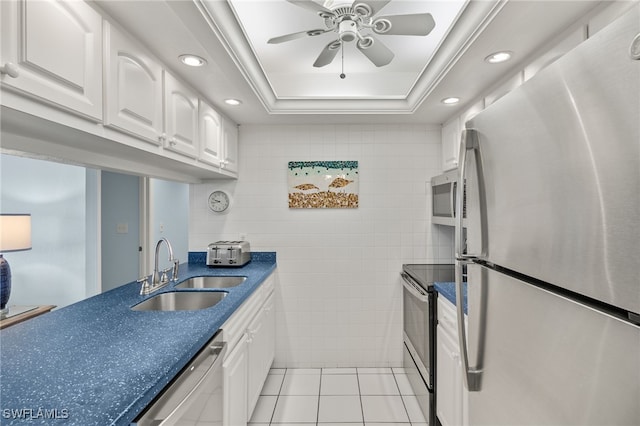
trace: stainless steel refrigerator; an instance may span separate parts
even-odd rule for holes
[[[459,326],[463,373],[469,392],[469,424],[474,425],[640,425],[640,59],[640,10],[637,4],[630,11],[466,123],[461,148],[459,182],[465,182],[467,198],[467,226],[456,225],[457,286],[460,297],[464,268],[468,285],[468,325],[465,329],[459,301]],[[458,185],[458,201],[461,205],[463,185]]]

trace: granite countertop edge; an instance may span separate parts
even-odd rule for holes
[[[214,335],[222,325],[276,268],[276,252],[253,252],[249,263],[242,267],[226,268],[205,266],[206,253],[190,252],[188,263],[181,264],[178,281],[148,296],[139,295],[140,284],[133,282],[0,331],[0,417],[2,424],[129,425]],[[147,312],[131,311],[131,307],[152,296],[174,290],[179,283],[194,276],[235,276],[247,276],[245,283],[228,289],[228,295],[214,307],[197,311]],[[207,290],[179,290],[184,291],[211,291]]]

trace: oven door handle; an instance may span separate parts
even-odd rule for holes
[[[426,291],[411,277],[406,273],[402,271],[401,275],[403,279],[403,284],[404,288],[410,292],[417,299],[422,302],[428,302],[428,295]]]

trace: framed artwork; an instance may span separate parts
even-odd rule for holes
[[[358,208],[358,190],[359,186],[358,161],[314,161],[302,162],[290,161],[288,165],[288,192],[289,208]]]

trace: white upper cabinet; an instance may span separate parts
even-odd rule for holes
[[[447,123],[442,128],[442,157],[443,171],[454,169],[458,166],[458,162],[460,138],[460,121],[459,117],[455,117],[454,119]]]
[[[209,164],[216,166],[220,166],[222,158],[221,150],[222,148],[222,119],[219,113],[214,110],[209,104],[200,99],[199,110],[200,124],[200,160]]]
[[[34,1],[16,0],[4,0],[0,2],[2,18],[1,43],[1,63],[6,73],[2,73],[1,80],[3,86],[9,87],[97,121],[102,120],[102,16],[84,2],[49,0]]]
[[[197,93],[180,81],[175,78],[169,73],[165,71],[165,124],[166,136],[165,147],[170,150],[195,158],[199,156],[198,97]]]
[[[236,173],[238,172],[238,128],[236,124],[227,119],[223,120],[223,158],[221,168],[229,172]]]
[[[443,171],[454,169],[458,167],[458,163],[462,131],[464,128],[467,121],[484,109],[484,101],[479,101],[474,104],[458,117],[455,118],[444,125],[442,129],[442,157]]]
[[[106,126],[113,127],[158,145],[162,142],[163,124],[163,67],[147,54],[145,49],[126,36],[114,26],[105,21],[105,67],[106,71],[105,86],[106,104],[104,122]]]

